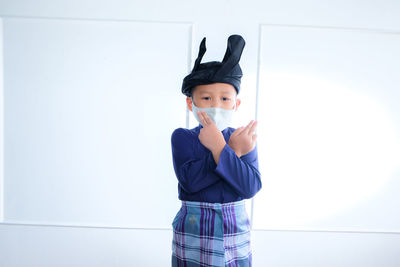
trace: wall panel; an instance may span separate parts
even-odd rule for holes
[[[171,221],[177,210],[177,182],[173,172],[170,145],[170,135],[175,127],[185,127],[185,102],[179,91],[181,79],[187,70],[191,32],[189,24],[154,23],[119,21],[101,21],[8,18],[4,20],[4,90],[5,220],[15,221],[126,225],[142,227],[170,227]]]
[[[263,175],[263,190],[255,198],[254,217],[254,227],[258,229],[295,229],[376,230],[399,231],[400,218],[396,205],[400,200],[394,189],[400,182],[400,110],[398,104],[400,78],[397,71],[400,67],[400,35],[373,31],[362,31],[326,28],[284,27],[263,26],[261,31],[260,82],[258,97],[259,141],[260,170]]]

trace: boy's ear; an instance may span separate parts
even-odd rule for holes
[[[186,100],[187,106],[190,111],[192,111],[192,101],[191,97],[187,97]]]
[[[241,103],[241,99],[236,98],[238,99],[236,99],[236,103],[235,112],[237,110]]]

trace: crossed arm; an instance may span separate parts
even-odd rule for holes
[[[203,111],[199,111],[198,116],[203,126],[203,127],[200,131],[199,138],[200,142],[211,151],[214,159],[217,165],[219,162],[219,158],[222,150],[226,144],[224,137],[210,117],[208,117],[207,113]],[[240,127],[235,130],[231,135],[228,144],[230,148],[235,151],[236,155],[239,157],[248,153],[254,149],[256,142],[257,135],[254,132],[257,126],[257,121],[252,120],[246,127]]]
[[[245,198],[250,198],[261,189],[261,178],[258,169],[257,151],[255,145],[256,136],[254,131],[258,122],[252,121],[245,127],[241,127],[235,130],[231,135],[227,145],[222,134],[206,113],[198,113],[203,126],[198,136],[199,140],[205,147],[211,151],[205,158],[193,158],[191,149],[186,146],[192,143],[192,137],[186,133],[183,129],[177,129],[172,136],[172,144],[174,160],[174,166],[179,182],[186,192],[191,193],[195,193],[218,182],[222,179],[228,184],[240,195]]]

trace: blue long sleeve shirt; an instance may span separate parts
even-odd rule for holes
[[[260,190],[262,186],[260,173],[258,169],[258,164],[257,145],[253,150],[239,158],[233,150],[229,147],[228,143],[230,136],[236,129],[229,127],[222,131],[226,144],[221,152],[218,165],[215,162],[211,151],[202,145],[198,137],[202,126],[200,125],[192,129],[179,128],[174,130],[171,136],[171,141],[174,171],[178,180],[178,191],[180,200],[195,201],[217,203],[226,203],[251,198]]]

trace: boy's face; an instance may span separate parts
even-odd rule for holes
[[[194,101],[195,106],[199,108],[207,108],[211,107],[228,109],[232,109],[236,101],[235,112],[241,103],[240,99],[237,99],[237,94],[235,89],[232,84],[224,83],[211,83],[213,84],[198,85],[193,89],[192,94],[192,98],[188,96],[186,100],[188,108],[192,112],[192,105]],[[191,101],[193,97],[193,102]]]

